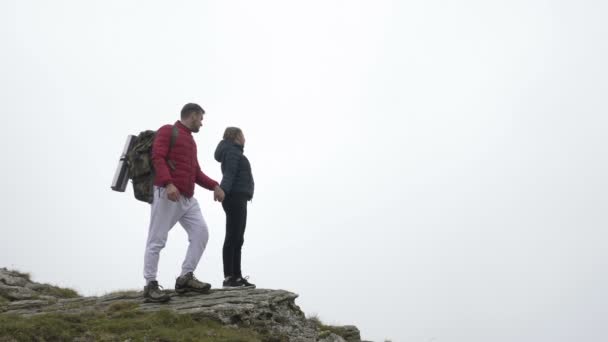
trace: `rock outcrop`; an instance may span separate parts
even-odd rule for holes
[[[162,310],[170,310],[179,314],[190,315],[220,322],[225,325],[236,327],[248,327],[260,332],[267,336],[276,336],[277,340],[287,337],[289,341],[350,342],[361,342],[359,330],[353,326],[335,327],[323,326],[313,320],[307,319],[295,302],[298,295],[284,290],[256,289],[242,289],[236,290],[216,289],[207,294],[193,294],[179,295],[169,290],[172,300],[166,304],[144,303],[142,292],[132,291],[114,293],[99,297],[81,297],[74,292],[49,285],[32,282],[28,275],[0,268],[0,315],[12,314],[22,316],[31,316],[51,313],[80,314],[93,311],[97,312],[110,310],[117,305],[131,305],[143,312],[150,312]]]

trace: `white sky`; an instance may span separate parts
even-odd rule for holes
[[[421,342],[606,341],[608,337],[607,171],[608,87],[608,3],[604,1],[280,1],[152,2],[116,1],[5,1],[0,1],[0,108],[4,156],[0,173],[5,192],[1,207],[0,265],[32,273],[35,280],[74,288],[88,296],[123,289],[140,289],[149,206],[133,199],[131,187],[124,195],[109,188],[126,135],[174,122],[184,102],[198,102],[208,111],[201,132],[195,136],[203,170],[218,181],[221,177],[219,166],[212,153],[226,125],[242,126],[247,138],[246,154],[252,163],[257,193],[250,208],[242,268],[259,287],[288,289],[301,295],[297,302],[307,314],[317,313],[326,323],[358,325],[365,339]],[[208,191],[198,187],[196,193],[210,228],[211,239],[196,274],[216,287],[221,286],[224,213]],[[186,234],[176,225],[161,256],[159,281],[172,289],[187,246]]]

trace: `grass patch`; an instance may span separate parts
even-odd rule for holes
[[[18,277],[23,278],[29,282],[31,282],[31,275],[30,273],[26,273],[15,270],[6,270],[12,275]]]
[[[252,329],[244,328],[235,329],[226,327],[217,322],[188,315],[180,315],[174,312],[166,310],[156,312],[146,313],[137,310],[137,304],[126,302],[113,303],[107,312],[82,314],[78,315],[54,314],[41,315],[28,318],[10,315],[0,315],[0,341],[7,339],[41,341],[55,341],[72,340],[79,337],[85,337],[101,341],[127,340],[157,342],[183,341],[260,342],[266,339]]]
[[[59,298],[74,298],[81,297],[75,290],[67,288],[63,288],[51,285],[47,285],[35,291],[42,295],[52,296]]]
[[[109,305],[107,311],[110,313],[114,313],[118,312],[134,310],[138,308],[139,304],[135,302],[120,301],[116,301]]]
[[[314,325],[318,327],[321,327],[323,324],[318,315],[316,314],[312,314],[314,315],[311,315],[307,318],[309,322],[310,322]]]
[[[315,326],[319,332],[319,338],[328,337],[332,333],[341,337],[346,338],[344,335],[345,333],[344,329],[341,327],[332,326],[324,324],[321,320],[318,315],[314,314],[308,317],[307,320]]]

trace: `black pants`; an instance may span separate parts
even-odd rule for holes
[[[244,241],[244,235],[246,226],[247,214],[247,207],[248,195],[243,193],[233,193],[226,196],[222,204],[224,210],[226,214],[226,233],[223,248],[223,257],[224,277],[232,276],[237,278],[242,277],[241,268],[241,251]]]

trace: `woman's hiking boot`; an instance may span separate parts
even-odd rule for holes
[[[224,281],[223,282],[223,288],[245,289],[246,288],[255,288],[255,285],[250,283],[247,281],[248,277],[244,278],[240,277],[238,278],[232,277],[226,277]]]
[[[161,286],[159,285],[157,281],[150,281],[147,286],[144,287],[144,291],[143,295],[144,299],[144,302],[163,303],[168,301],[171,299],[168,294],[161,290]]]
[[[188,273],[176,279],[175,290],[177,293],[182,294],[188,292],[209,293],[211,286],[209,283],[202,282],[195,278],[192,272]]]
[[[245,288],[256,288],[256,285],[249,282],[248,283],[249,276],[245,276],[247,277],[241,277],[235,280],[239,283]]]

